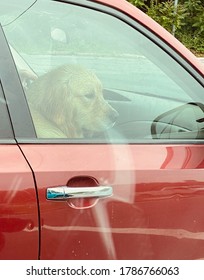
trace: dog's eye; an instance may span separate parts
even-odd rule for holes
[[[94,93],[88,93],[90,94],[86,94],[85,97],[90,100],[93,99],[94,99],[95,95]]]

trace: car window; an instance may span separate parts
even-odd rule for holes
[[[4,140],[12,139],[14,138],[13,133],[11,126],[10,120],[6,103],[3,92],[2,86],[0,80],[0,140],[3,140],[4,143]]]
[[[122,141],[133,143],[139,141],[156,141],[160,139],[204,139],[204,133],[204,101],[203,88],[187,71],[153,40],[133,27],[114,16],[96,10],[74,5],[52,1],[38,1],[14,19],[4,15],[4,23],[3,27],[13,53],[29,106],[38,138],[60,138],[74,141],[78,139],[87,140],[92,142],[97,141],[113,142]],[[25,61],[31,67],[27,70],[21,61]]]

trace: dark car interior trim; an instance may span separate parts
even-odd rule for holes
[[[7,106],[3,92],[2,86],[0,80],[0,140],[5,142],[9,141],[9,140],[14,138],[13,131],[11,124],[10,119],[8,112]]]
[[[16,67],[11,54],[10,49],[7,43],[2,27],[0,25],[0,42],[1,46],[0,57],[0,76],[3,90],[7,104],[14,131],[15,136],[16,138],[21,137],[28,138],[26,137],[32,138],[36,136],[35,131],[30,113],[21,83],[18,74]]]

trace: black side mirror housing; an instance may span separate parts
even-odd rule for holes
[[[200,103],[195,103],[191,102],[193,103],[188,103],[175,108],[162,114],[155,119],[152,123],[151,128],[151,134],[153,139],[204,139],[204,104]]]

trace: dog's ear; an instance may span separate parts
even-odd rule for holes
[[[77,126],[76,119],[76,110],[72,101],[71,89],[67,80],[63,80],[58,83],[56,82],[53,86],[49,88],[49,100],[44,108],[44,112],[49,119],[50,120],[55,123],[57,127],[61,129],[69,138],[77,138],[82,136],[80,130]]]
[[[71,111],[69,97],[70,96],[68,86],[66,82],[62,80],[62,75],[60,78],[58,72],[54,71],[44,75],[32,83],[27,93],[28,101],[31,105],[31,107],[35,109],[47,119],[53,123],[54,122],[56,126],[60,128],[63,124],[64,125],[67,113]]]

